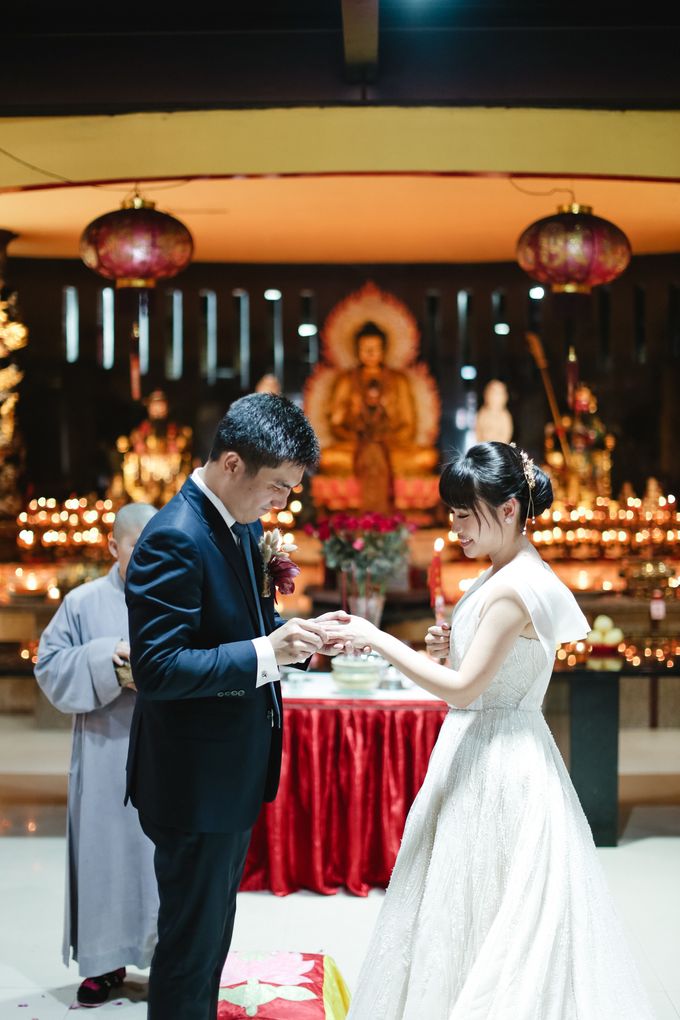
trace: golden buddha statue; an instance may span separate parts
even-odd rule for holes
[[[409,476],[432,472],[437,462],[437,450],[416,444],[416,410],[410,383],[405,373],[386,366],[387,336],[374,322],[367,322],[356,332],[355,341],[358,366],[340,373],[332,390],[328,415],[329,428],[334,441],[322,451],[321,471],[341,475],[354,475],[360,480],[362,495],[360,508],[386,513],[394,507],[393,479],[395,475]]]
[[[343,299],[329,312],[321,332],[323,358],[305,384],[305,410],[317,433],[321,447],[321,471],[312,478],[311,491],[316,506],[323,511],[357,510],[390,513],[395,511],[419,513],[421,521],[439,504],[437,443],[441,407],[436,384],[425,364],[418,361],[420,334],[415,316],[397,297],[369,282]]]
[[[147,407],[147,418],[127,436],[120,436],[116,445],[121,458],[121,474],[113,481],[110,494],[112,498],[125,496],[134,501],[147,502],[160,507],[169,501],[180,489],[191,470],[191,448],[192,432],[191,428],[168,421],[168,404],[166,394],[158,390],[153,392],[145,402]]]
[[[388,449],[391,467],[395,472],[408,474],[431,469],[436,465],[436,451],[415,444],[416,426],[416,412],[410,383],[405,373],[385,366],[387,336],[376,324],[368,322],[356,333],[355,340],[358,363],[356,368],[340,373],[332,392],[329,419],[331,433],[337,442],[323,451],[324,464],[333,470],[352,471],[358,447],[362,442],[380,442]]]

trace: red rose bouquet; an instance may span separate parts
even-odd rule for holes
[[[371,513],[355,516],[343,513],[339,513],[314,525],[307,525],[306,532],[320,538],[325,562],[329,568],[338,570],[352,581],[358,594],[365,595],[372,591],[384,592],[388,582],[408,557],[408,539],[410,528],[403,516],[399,514],[389,515]]]

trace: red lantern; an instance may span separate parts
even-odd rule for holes
[[[115,280],[117,288],[153,288],[158,279],[174,277],[190,263],[193,251],[193,239],[187,228],[177,219],[155,209],[155,204],[136,195],[123,203],[122,208],[99,217],[86,227],[80,240],[80,254],[85,265],[107,279]]]
[[[590,293],[592,287],[610,282],[623,273],[631,259],[631,247],[626,235],[612,223],[592,214],[592,206],[574,204],[558,207],[558,214],[536,221],[523,232],[517,244],[517,258],[521,268],[540,283],[549,285],[554,293]]]
[[[168,214],[157,211],[153,202],[145,200],[137,193],[123,203],[120,209],[97,218],[84,229],[80,243],[80,254],[85,265],[107,279],[114,280],[117,289],[138,288],[142,291],[139,300],[135,299],[136,308],[129,338],[129,360],[131,396],[136,400],[141,400],[140,355],[139,301],[145,302],[148,310],[148,288],[154,288],[157,280],[174,277],[190,263],[193,251],[193,239],[187,228],[178,220]]]

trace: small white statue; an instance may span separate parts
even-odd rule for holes
[[[514,426],[512,417],[507,409],[508,393],[506,385],[501,380],[493,379],[486,386],[484,390],[484,403],[477,413],[476,424],[476,443],[495,441],[508,443],[512,440]]]

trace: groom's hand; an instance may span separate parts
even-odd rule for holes
[[[298,618],[293,618],[286,623],[272,632],[269,636],[273,648],[277,663],[283,665],[300,662],[307,658],[314,653],[322,650],[327,638],[325,628],[313,620],[305,620]]]

